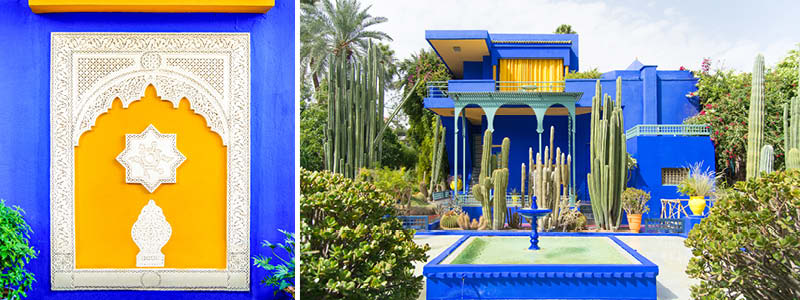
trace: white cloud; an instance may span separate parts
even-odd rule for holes
[[[389,18],[388,22],[374,27],[390,34],[395,40],[390,44],[401,60],[420,49],[430,47],[424,39],[424,30],[429,29],[453,30],[484,29],[492,33],[551,33],[560,23],[570,24],[580,34],[579,54],[581,69],[597,67],[601,72],[626,68],[637,56],[642,63],[659,65],[659,69],[676,69],[682,66],[696,70],[705,56],[724,62],[725,66],[740,70],[750,70],[755,53],[763,53],[768,65],[774,64],[800,41],[799,19],[765,15],[760,18],[750,18],[746,7],[734,12],[705,11],[692,2],[681,2],[671,7],[662,7],[672,3],[658,2],[617,2],[609,3],[594,1],[532,1],[514,0],[489,2],[473,0],[406,1],[362,0],[363,5],[371,5],[370,14]],[[758,29],[749,35],[740,28]],[[736,9],[736,4],[727,3],[729,9]]]

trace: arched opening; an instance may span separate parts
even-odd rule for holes
[[[94,128],[81,134],[79,145],[75,147],[75,269],[114,268],[135,268],[138,249],[131,236],[131,229],[142,209],[152,198],[161,209],[172,230],[171,237],[161,251],[165,256],[165,268],[184,269],[188,268],[225,269],[227,260],[226,205],[227,189],[227,151],[220,136],[209,128],[206,119],[191,109],[189,99],[181,99],[177,108],[171,102],[159,97],[155,88],[150,84],[141,99],[134,101],[125,109],[118,98],[114,100],[109,110],[97,117]],[[151,193],[141,184],[126,183],[126,170],[115,158],[126,148],[126,134],[139,134],[151,124],[162,133],[175,134],[177,149],[187,158],[177,167],[175,184],[162,184]]]

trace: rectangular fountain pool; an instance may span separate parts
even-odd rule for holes
[[[656,280],[658,267],[616,237],[608,235],[575,234],[541,235],[539,244],[542,250],[528,250],[529,238],[521,233],[485,233],[478,232],[461,238],[423,268],[427,283],[427,299],[657,299]]]

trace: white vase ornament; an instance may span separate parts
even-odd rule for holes
[[[170,225],[166,219],[161,208],[155,204],[154,200],[149,200],[148,204],[144,206],[137,220],[134,224],[131,230],[132,239],[140,250],[136,257],[136,267],[164,267],[165,263],[165,256],[161,251],[162,247],[167,243],[171,236],[172,230]]]

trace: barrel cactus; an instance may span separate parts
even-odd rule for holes
[[[458,228],[457,217],[456,215],[445,215],[447,216],[443,216],[440,222],[440,226],[443,228],[448,229]]]
[[[764,100],[765,96],[764,85],[764,57],[760,54],[756,56],[753,68],[750,102],[748,117],[747,153],[746,170],[746,179],[757,177],[759,169],[759,160],[760,152],[763,142],[764,118]]]

